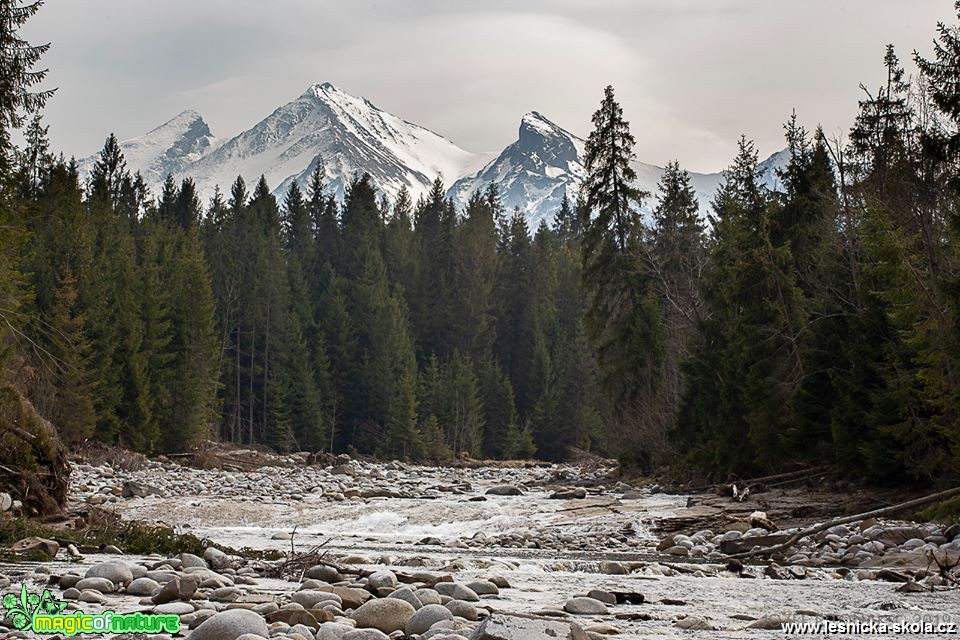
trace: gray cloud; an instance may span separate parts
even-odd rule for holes
[[[955,21],[950,0],[804,0],[530,0],[526,1],[396,0],[164,0],[50,0],[26,29],[31,40],[54,43],[44,62],[51,68],[50,84],[61,89],[46,110],[54,145],[68,154],[85,155],[97,149],[110,130],[125,139],[143,133],[189,107],[201,112],[217,136],[233,136],[316,82],[331,81],[407,119],[429,127],[471,151],[497,150],[514,139],[521,114],[536,109],[575,133],[585,135],[604,85],[613,83],[636,137],[638,158],[658,164],[677,157],[692,170],[715,170],[729,163],[741,132],[755,139],[764,153],[782,147],[781,124],[793,108],[810,128],[820,123],[832,134],[847,129],[855,113],[860,83],[879,84],[884,44],[893,42],[905,62],[913,49],[929,52],[937,20]]]

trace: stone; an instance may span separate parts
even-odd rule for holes
[[[153,609],[153,613],[160,614],[164,614],[185,615],[194,612],[194,606],[185,602],[171,602],[166,604],[156,605]]]
[[[208,594],[210,600],[222,602],[232,602],[238,600],[242,593],[240,589],[234,586],[228,586],[215,589]]]
[[[952,525],[945,530],[943,534],[948,541],[952,541],[960,538],[960,522]]]
[[[577,615],[591,615],[604,614],[608,613],[607,606],[602,602],[593,598],[587,597],[575,597],[567,600],[564,606],[564,610],[569,613]]]
[[[339,596],[344,609],[357,609],[372,598],[372,594],[368,591],[356,588],[331,586],[322,590]]]
[[[505,496],[522,496],[523,492],[517,487],[513,485],[500,485],[489,488],[485,493],[486,495]]]
[[[306,609],[313,608],[319,603],[335,602],[342,605],[342,599],[336,595],[330,592],[315,590],[302,590],[291,594],[291,601],[301,606]]]
[[[97,563],[89,568],[85,575],[86,578],[104,578],[109,580],[116,585],[127,585],[133,581],[133,576],[130,567],[123,561],[116,560]]]
[[[584,631],[589,634],[612,635],[618,635],[623,632],[617,627],[607,624],[597,624],[584,627]]]
[[[101,551],[102,553],[112,555],[124,555],[123,551],[117,546],[108,544],[103,547]]]
[[[7,511],[11,509],[13,501],[11,495],[5,492],[0,492],[0,511]]]
[[[212,569],[219,571],[230,567],[232,563],[230,556],[215,547],[208,547],[204,552],[203,558]]]
[[[191,576],[185,576],[179,579],[179,591],[178,595],[181,600],[188,600],[194,596],[199,586],[197,580]]]
[[[109,600],[98,590],[92,589],[82,589],[76,599],[81,602],[103,604]]]
[[[490,581],[484,580],[476,580],[466,584],[466,586],[479,596],[488,595],[499,595],[499,589],[497,585]]]
[[[151,596],[156,590],[160,589],[160,585],[153,579],[145,577],[137,578],[127,585],[126,590],[127,594],[139,596]]]
[[[584,499],[587,497],[587,491],[583,488],[575,488],[573,489],[561,490],[553,493],[548,497],[551,499],[565,500]]]
[[[768,615],[748,624],[746,628],[751,629],[763,630],[780,631],[783,624],[788,624],[794,622],[793,618],[789,616],[772,615]]]
[[[477,609],[471,604],[462,600],[458,600],[454,599],[447,602],[444,605],[453,615],[471,621],[475,621],[479,618]]]
[[[475,602],[479,601],[478,595],[465,585],[460,583],[453,583],[441,582],[436,584],[434,588],[440,595],[447,596],[453,599]]]
[[[882,543],[887,546],[898,546],[914,538],[918,538],[922,540],[927,534],[924,530],[917,527],[910,526],[890,527],[883,528],[881,532],[872,539]]]
[[[614,605],[618,602],[616,596],[612,593],[596,589],[595,589],[588,592],[587,597],[597,600],[607,605]]]
[[[345,634],[355,631],[354,627],[348,625],[337,623],[326,623],[321,625],[316,635],[316,640],[342,640]]]
[[[622,563],[614,561],[602,561],[599,566],[600,573],[607,575],[627,575],[629,572],[625,566]]]
[[[75,574],[66,574],[61,576],[58,583],[61,588],[66,589],[74,587],[83,577]]]
[[[529,640],[540,639],[577,640],[588,637],[584,635],[575,636],[574,631],[570,624],[564,622],[520,617],[501,614],[493,614],[484,620],[471,636],[469,640]]]
[[[419,589],[414,593],[423,605],[436,604],[442,604],[441,598],[437,591],[433,589]]]
[[[18,541],[13,544],[11,548],[14,553],[22,554],[34,551],[39,551],[51,557],[56,556],[61,546],[56,541],[40,537],[32,536]]]
[[[409,603],[417,610],[423,607],[423,604],[410,587],[403,587],[392,592],[388,597],[403,600]]]
[[[407,635],[426,633],[433,625],[440,621],[453,619],[453,614],[447,607],[436,604],[431,604],[423,607],[414,613],[406,623],[404,630]]]
[[[358,628],[374,628],[388,634],[397,631],[402,631],[410,618],[417,612],[410,603],[398,599],[384,598],[368,601],[353,612],[350,617],[356,622]]]
[[[152,602],[158,605],[180,599],[180,589],[181,587],[179,578],[174,577],[161,587],[160,591],[152,596]]]
[[[309,568],[305,573],[305,578],[319,580],[323,582],[332,583],[341,581],[342,577],[335,568],[325,565],[316,565]]]
[[[712,630],[716,628],[709,623],[706,619],[700,616],[687,616],[676,621],[675,626],[681,629],[690,631],[703,630]]]
[[[125,498],[140,497],[144,497],[155,494],[159,496],[161,492],[155,487],[145,484],[133,481],[126,481],[122,484],[121,491],[121,497]]]
[[[645,498],[646,494],[642,491],[634,489],[626,490],[621,497],[621,500],[639,500]]]
[[[386,588],[395,588],[398,583],[396,575],[391,571],[378,571],[368,576],[368,587],[373,589]]]
[[[358,629],[349,631],[342,636],[342,640],[390,640],[390,636],[376,629],[370,628],[365,629]]]
[[[194,567],[199,568],[208,568],[207,562],[202,558],[194,554],[183,552],[176,557],[180,560],[182,568]]]
[[[320,626],[317,617],[310,612],[302,609],[282,609],[266,614],[265,618],[271,623],[281,622],[291,626],[300,625],[313,629],[314,633],[310,633],[311,637]]]
[[[488,581],[496,585],[500,589],[507,589],[511,588],[509,581],[505,577],[498,575],[488,576]]]
[[[74,586],[81,591],[92,589],[104,593],[112,593],[116,591],[116,586],[111,580],[100,577],[93,577],[89,578],[83,578]]]
[[[265,637],[270,635],[269,629],[263,617],[249,610],[243,609],[231,609],[214,615],[203,622],[189,635],[192,640],[236,640],[243,635],[252,633]]]

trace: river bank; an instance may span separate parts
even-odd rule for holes
[[[278,573],[278,563],[234,557],[199,560],[178,554],[122,557],[85,552],[82,560],[4,564],[0,569],[13,586],[51,584],[52,593],[85,610],[144,611],[176,609],[194,626],[223,608],[256,608],[265,623],[276,610],[311,609],[313,638],[339,638],[349,631],[339,623],[355,624],[360,603],[322,596],[312,603],[302,593],[332,593],[353,587],[376,600],[406,599],[417,612],[436,597],[454,617],[421,637],[533,639],[553,624],[575,637],[759,637],[782,637],[781,623],[864,619],[887,620],[930,618],[957,610],[958,591],[932,567],[884,566],[885,558],[925,558],[930,544],[946,551],[960,546],[932,527],[893,521],[871,524],[884,534],[867,540],[860,525],[829,533],[788,557],[732,563],[720,549],[724,538],[751,538],[761,530],[733,512],[752,508],[749,503],[727,508],[719,498],[661,493],[656,488],[618,483],[612,466],[602,464],[451,468],[339,460],[318,464],[206,470],[149,460],[124,471],[123,465],[75,463],[70,486],[71,511],[108,510],[125,521],[153,522],[195,535],[217,545],[299,555],[318,564]],[[99,562],[120,559],[133,579],[148,578],[132,590],[124,572],[114,589],[68,591]],[[200,572],[203,577],[194,592],[157,606],[152,591]],[[299,639],[289,614],[276,614],[266,634]],[[762,498],[776,521],[780,504],[803,500],[787,492]],[[874,541],[885,546],[874,562],[848,560]],[[534,616],[505,619],[517,628],[497,631],[502,615]],[[921,590],[903,591],[904,584],[921,585]],[[781,528],[803,523],[781,520]],[[372,631],[356,638],[376,638]],[[690,529],[703,521],[712,526]]]

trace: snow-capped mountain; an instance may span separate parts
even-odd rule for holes
[[[276,194],[282,195],[292,179],[305,186],[314,167],[318,163],[323,167],[328,188],[342,198],[345,184],[358,172],[367,172],[381,191],[393,199],[404,185],[410,190],[414,199],[427,192],[437,175],[450,183],[484,161],[484,157],[466,151],[436,133],[381,110],[366,99],[352,96],[330,83],[311,85],[300,97],[276,110],[257,124],[233,138],[183,171],[197,182],[201,192],[208,195],[216,184],[226,191],[239,174],[249,183],[264,175]]]
[[[196,112],[186,111],[145,135],[120,143],[130,169],[141,173],[156,195],[167,174],[193,178],[203,199],[209,198],[217,185],[226,193],[237,176],[242,175],[250,187],[263,175],[278,197],[282,197],[293,180],[305,188],[314,168],[321,165],[328,189],[342,199],[346,185],[357,174],[367,171],[380,191],[392,200],[405,185],[414,200],[427,193],[438,176],[449,186],[448,195],[464,205],[474,193],[496,182],[508,211],[518,207],[528,218],[531,230],[554,215],[566,190],[572,198],[584,176],[584,141],[533,110],[520,121],[518,139],[499,153],[471,153],[430,130],[411,123],[329,83],[311,85],[302,95],[282,106],[249,129],[224,142],[213,137],[207,124]],[[638,187],[650,193],[642,208],[648,213],[656,203],[657,186],[664,168],[634,161]],[[691,180],[704,214],[723,179],[723,172],[707,174],[691,173]],[[784,150],[763,161],[758,168],[766,185],[776,185],[776,170],[790,158]],[[94,157],[79,161],[82,172],[90,171]]]
[[[550,221],[559,207],[565,191],[573,198],[585,173],[583,162],[585,141],[552,122],[537,112],[530,112],[522,117],[517,141],[511,144],[492,161],[476,173],[461,178],[451,188],[447,194],[463,204],[476,192],[485,190],[489,184],[497,184],[504,204],[508,211],[518,208],[526,215],[531,230],[535,230],[542,220]],[[656,205],[659,184],[665,168],[637,161],[630,163],[637,176],[636,186],[650,194],[644,199],[642,210],[649,214]],[[703,213],[707,213],[714,194],[724,180],[724,172],[704,174],[690,172],[691,182]],[[758,165],[762,181],[772,188],[776,183],[776,171],[790,159],[787,151],[780,151]]]
[[[584,141],[555,124],[537,112],[529,112],[521,119],[518,140],[507,147],[492,161],[476,173],[462,178],[452,185],[448,194],[461,203],[466,203],[475,192],[485,190],[490,183],[498,186],[503,203],[508,211],[518,207],[526,214],[531,228],[535,229],[541,220],[552,215],[559,207],[565,191],[574,193],[584,175],[582,162]]]
[[[152,187],[162,184],[168,174],[180,174],[190,165],[217,148],[221,142],[212,135],[208,125],[198,113],[192,110],[186,110],[167,122],[141,136],[120,142],[120,146],[129,168],[133,171],[139,171],[148,185]],[[83,176],[92,169],[95,156],[79,160],[78,167]]]

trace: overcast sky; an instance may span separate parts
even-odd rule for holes
[[[741,132],[756,140],[764,155],[782,147],[782,123],[794,107],[805,126],[823,125],[829,134],[847,130],[856,111],[860,81],[872,87],[880,84],[884,44],[893,43],[906,63],[913,49],[930,53],[937,20],[956,23],[952,0],[295,0],[48,0],[25,30],[32,42],[53,42],[44,62],[50,68],[49,85],[60,87],[45,114],[54,146],[70,155],[84,156],[98,149],[111,130],[123,139],[144,133],[189,107],[200,112],[218,137],[232,137],[304,91],[311,83],[330,81],[406,119],[430,128],[470,151],[496,151],[514,140],[521,115],[535,109],[574,133],[584,136],[605,84],[613,84],[637,140],[637,158],[660,165],[676,157],[688,169],[713,172],[729,164]]]

